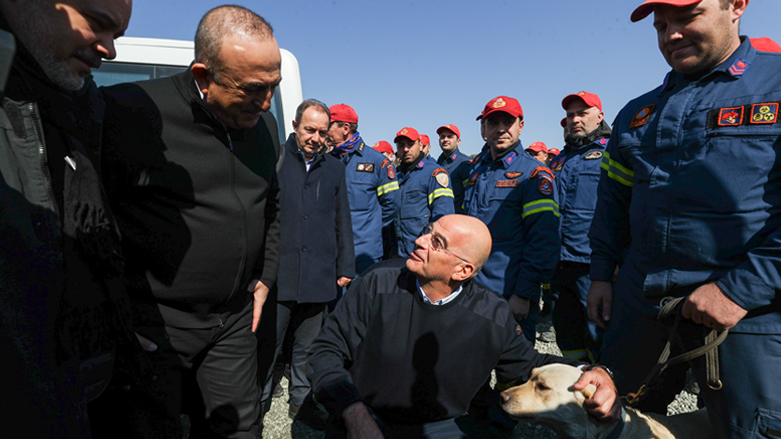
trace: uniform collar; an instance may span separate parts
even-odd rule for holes
[[[748,38],[741,35],[741,44],[732,54],[727,60],[699,79],[699,81],[706,80],[715,75],[726,75],[737,81],[749,70],[757,52],[752,46]],[[687,79],[684,75],[673,70],[671,70],[666,76],[661,87],[660,95],[674,89],[676,84],[694,82]]]
[[[440,156],[437,161],[438,163],[445,162],[452,163],[457,158],[460,153],[459,149],[457,147],[453,152],[448,155],[447,155],[443,152]]]

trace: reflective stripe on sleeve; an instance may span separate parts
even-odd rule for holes
[[[523,209],[522,218],[525,218],[530,215],[543,212],[552,212],[555,216],[559,217],[559,206],[554,200],[548,199],[543,199],[524,204]]]
[[[634,172],[631,170],[625,167],[616,161],[611,159],[609,153],[605,151],[600,167],[607,172],[607,176],[626,186],[629,187],[634,187]]]
[[[397,190],[400,188],[397,180],[392,182],[388,183],[378,187],[376,191],[378,197],[390,192]]]
[[[447,196],[453,198],[454,198],[454,195],[452,189],[446,188],[439,188],[434,191],[428,195],[428,205],[432,204],[434,200],[442,196]]]

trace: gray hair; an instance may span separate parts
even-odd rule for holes
[[[322,102],[316,99],[306,99],[297,107],[295,115],[295,119],[299,124],[301,121],[304,113],[308,108],[313,107],[317,107],[325,113],[330,121],[330,112],[327,106]]]
[[[273,38],[273,27],[263,18],[245,7],[234,5],[222,5],[209,10],[202,18],[199,23],[194,40],[196,62],[203,63],[214,77],[215,81],[219,82],[219,71],[223,68],[219,56],[224,38],[228,35],[234,35],[248,37],[256,37],[265,40]]]

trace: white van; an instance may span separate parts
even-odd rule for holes
[[[186,69],[194,59],[194,43],[189,41],[129,37],[121,37],[115,41],[117,56],[114,60],[105,60],[99,69],[93,70],[94,79],[98,86],[104,86],[164,77],[178,73]],[[284,143],[292,130],[291,121],[294,117],[296,108],[302,101],[302,92],[298,61],[293,54],[284,49],[280,49],[282,62],[281,70],[282,80],[274,95],[270,111],[275,115],[279,129],[280,142]]]

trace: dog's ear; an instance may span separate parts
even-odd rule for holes
[[[591,398],[597,389],[595,385],[591,384],[588,384],[581,392],[585,397],[587,399]]]

